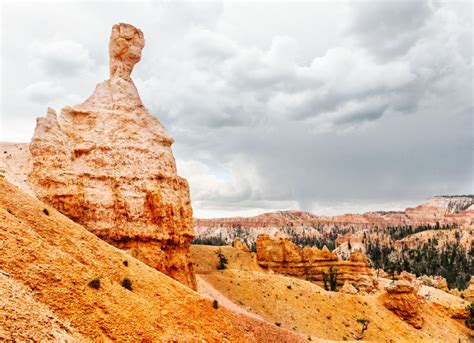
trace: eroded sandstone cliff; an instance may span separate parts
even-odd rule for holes
[[[59,117],[52,109],[48,109],[47,116],[38,119],[34,135],[30,145],[31,170],[27,180],[37,196],[106,241],[129,252],[149,265],[194,288],[196,284],[192,266],[189,260],[189,249],[193,234],[192,212],[187,181],[177,175],[176,165],[171,148],[173,141],[158,120],[146,109],[130,76],[134,66],[140,59],[145,42],[142,32],[130,24],[113,25],[110,41],[110,79],[98,84],[93,94],[84,102],[76,106],[63,108]]]
[[[375,274],[373,269],[369,267],[368,260],[364,254],[360,252],[354,252],[347,261],[341,261],[336,254],[330,251],[325,246],[321,250],[316,247],[310,247],[300,248],[283,235],[276,235],[272,237],[264,234],[257,237],[256,248],[257,261],[259,265],[263,267],[279,273],[312,281],[317,283],[323,285],[325,276],[329,277],[331,273],[335,273],[338,288],[346,284],[350,284],[359,290],[369,291],[373,289],[375,285]]]

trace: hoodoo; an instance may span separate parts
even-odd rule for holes
[[[159,121],[151,115],[143,104],[130,75],[134,66],[141,58],[141,52],[145,44],[143,33],[132,25],[121,23],[113,26],[109,44],[110,62],[110,78],[97,86],[93,94],[84,102],[76,106],[63,108],[59,117],[51,108],[45,117],[38,118],[34,136],[30,145],[31,161],[28,182],[37,196],[106,241],[129,252],[140,260],[191,287],[196,289],[196,282],[189,256],[190,243],[193,237],[193,225],[188,183],[185,179],[177,175],[176,165],[171,148],[173,141]]]
[[[347,283],[359,290],[370,291],[375,287],[375,274],[372,268],[370,268],[366,256],[361,252],[354,252],[348,261],[341,261],[336,254],[332,252],[325,246],[320,250],[316,247],[311,247],[307,246],[302,249],[292,242],[285,235],[279,235],[271,236],[263,234],[258,237],[256,244],[256,250],[257,262],[261,267],[269,269],[279,273],[312,281],[321,285],[325,284],[324,277],[329,275],[332,271],[336,276],[336,283],[340,287]]]

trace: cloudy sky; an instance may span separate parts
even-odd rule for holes
[[[48,106],[56,109],[81,102],[92,93],[96,83],[108,78],[108,40],[113,23],[128,22],[142,29],[147,42],[140,61],[132,75],[146,106],[165,126],[176,141],[173,147],[179,171],[190,183],[195,215],[199,217],[247,215],[278,209],[300,209],[325,214],[404,208],[436,194],[473,194],[473,10],[471,2],[418,1],[277,3],[163,2],[128,3],[112,2],[90,3],[4,3],[1,8],[1,141],[30,141],[37,116],[44,115]]]

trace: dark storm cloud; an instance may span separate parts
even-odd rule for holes
[[[418,39],[422,38],[422,30],[427,21],[433,15],[435,3],[425,0],[417,1],[403,0],[399,1],[364,2],[352,3],[353,13],[353,19],[348,31],[349,34],[354,34],[362,43],[367,49],[384,58],[391,59],[404,54]]]
[[[395,203],[404,206],[436,194],[472,193],[473,162],[472,157],[472,5],[414,1],[340,4],[286,4],[272,5],[179,3],[109,4],[55,6],[46,10],[56,14],[41,31],[33,19],[22,24],[17,19],[5,28],[19,37],[4,40],[9,52],[16,42],[35,32],[29,51],[17,58],[8,52],[4,57],[5,65],[12,67],[19,63],[30,68],[16,74],[7,70],[1,81],[10,86],[3,93],[5,113],[31,113],[31,121],[51,103],[61,106],[77,103],[92,92],[94,84],[107,76],[107,40],[111,23],[123,21],[135,24],[144,30],[146,41],[142,62],[136,66],[133,76],[145,104],[163,123],[175,140],[173,148],[178,161],[179,172],[189,179],[195,212],[197,216],[248,214],[264,210],[288,208],[331,211],[389,208]],[[79,19],[87,15],[92,35],[72,17],[65,21],[72,6]],[[20,130],[23,124],[8,117],[9,128]],[[36,18],[42,8],[31,8],[31,18]],[[54,27],[66,27],[60,34],[54,34]],[[23,6],[20,12],[28,18],[28,10]]]

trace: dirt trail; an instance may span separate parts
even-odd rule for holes
[[[249,311],[241,306],[237,305],[224,295],[216,289],[201,276],[200,275],[196,275],[197,284],[198,288],[198,292],[202,295],[209,297],[209,298],[217,300],[219,304],[234,312],[248,316],[249,316],[255,319],[263,321],[269,323],[264,318],[259,315]]]

